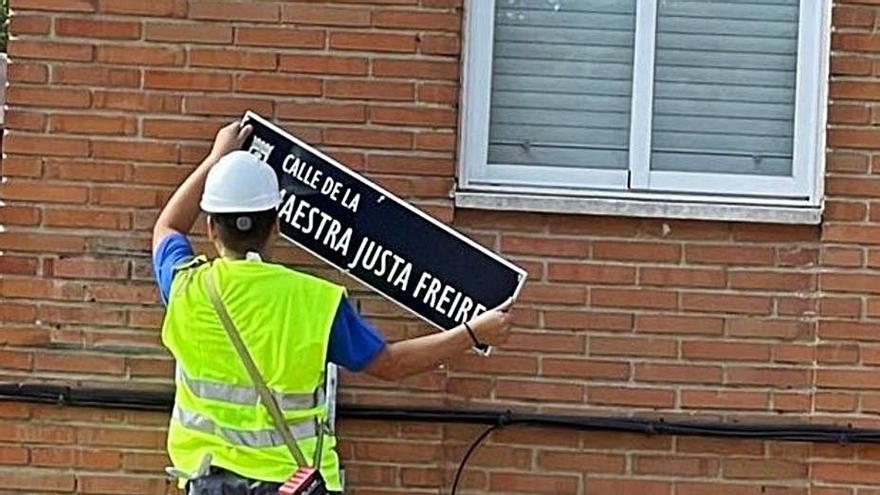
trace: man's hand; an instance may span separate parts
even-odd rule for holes
[[[495,308],[480,314],[468,322],[476,337],[481,342],[493,346],[501,345],[509,339],[511,331],[511,319],[510,308],[513,303],[513,299],[511,298]]]
[[[241,128],[241,121],[237,120],[220,129],[216,135],[210,155],[216,160],[233,151],[239,150],[242,144],[252,132],[252,126],[248,125]]]

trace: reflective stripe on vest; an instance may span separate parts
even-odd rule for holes
[[[203,399],[215,400],[242,405],[253,405],[258,403],[259,397],[253,386],[239,386],[204,380],[196,379],[188,376],[181,368],[177,366],[177,375],[179,380],[186,384],[187,388],[196,396]],[[273,395],[281,408],[287,411],[309,409],[313,408],[324,403],[325,399],[325,393],[323,387],[319,387],[314,394],[291,394],[272,391]]]
[[[232,444],[255,448],[276,447],[285,445],[281,435],[275,428],[259,430],[242,430],[218,426],[209,418],[198,413],[187,410],[176,404],[171,416],[183,426],[187,428],[218,436]],[[312,437],[317,436],[317,425],[315,419],[311,419],[300,422],[289,424],[289,429],[296,439]]]

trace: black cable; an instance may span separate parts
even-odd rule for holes
[[[880,443],[880,429],[868,429],[807,424],[773,424],[671,421],[625,417],[606,417],[516,413],[493,410],[455,410],[432,408],[404,408],[397,406],[369,406],[340,404],[336,408],[340,418],[391,421],[408,421],[494,425],[518,424],[538,427],[637,433],[649,435],[671,435],[809,442],[840,443]],[[69,405],[170,412],[174,400],[173,392],[167,389],[157,390],[133,390],[102,388],[75,388],[61,385],[0,382],[0,401],[7,400]]]
[[[505,424],[499,423],[487,428],[471,445],[462,459],[458,467],[451,490],[450,495],[456,495],[460,478],[469,459],[474,452],[487,437],[494,431],[503,427]]]

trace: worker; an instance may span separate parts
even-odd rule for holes
[[[327,362],[390,381],[430,370],[480,342],[495,346],[507,341],[510,331],[510,301],[453,329],[391,344],[353,309],[342,286],[269,262],[277,227],[277,211],[280,199],[278,180],[272,168],[240,148],[253,129],[236,121],[219,130],[208,156],[180,185],[162,210],[153,229],[153,267],[166,312],[161,338],[176,360],[176,394],[167,445],[174,472],[189,495],[273,494],[298,468],[256,393],[254,384],[212,304],[205,281],[214,276],[218,294],[272,395],[276,398],[291,431],[307,459],[321,458],[319,470],[330,493],[341,493],[340,465],[333,436],[327,432],[327,406],[322,393]],[[214,260],[196,255],[187,237],[201,210],[207,214],[207,236],[220,256]],[[314,451],[322,444],[320,456]]]

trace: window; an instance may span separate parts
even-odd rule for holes
[[[717,212],[719,206],[772,206],[787,213],[812,208],[810,215],[785,216],[780,221],[817,221],[823,158],[830,1],[822,0],[472,0],[468,3],[461,149],[460,192],[464,205],[488,197],[509,205],[530,197],[545,206],[548,200],[612,198],[647,203],[700,203]],[[772,219],[772,215],[753,215],[743,219]]]

